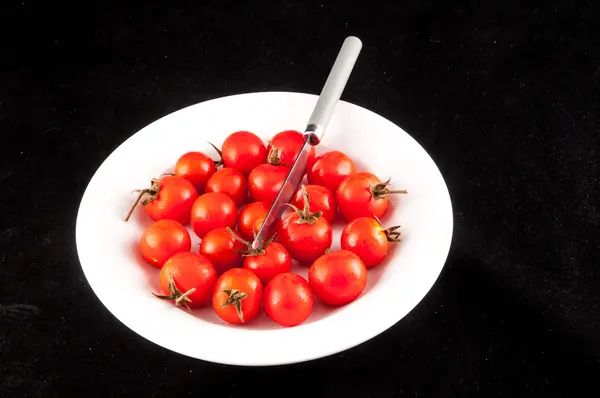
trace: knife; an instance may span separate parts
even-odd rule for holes
[[[350,36],[345,39],[309,119],[304,133],[305,141],[265,218],[251,245],[253,249],[258,249],[275,233],[275,229],[285,209],[285,205],[290,202],[301,182],[305,173],[310,148],[320,143],[354,66],[362,47],[361,41],[356,37]]]

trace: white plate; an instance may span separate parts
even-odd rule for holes
[[[381,333],[396,323],[415,307],[431,288],[442,269],[450,246],[453,224],[450,197],[441,174],[432,160],[421,146],[403,130],[377,114],[347,102],[340,101],[318,152],[328,148],[341,150],[354,158],[359,169],[373,172],[382,179],[390,177],[395,188],[408,190],[408,195],[397,195],[383,220],[384,226],[402,225],[403,240],[393,248],[386,261],[369,271],[367,288],[357,300],[341,308],[328,308],[319,303],[306,322],[294,328],[280,328],[263,313],[245,326],[231,326],[224,323],[214,314],[210,305],[191,314],[153,296],[152,292],[158,292],[158,270],[144,262],[138,253],[138,244],[142,231],[151,222],[140,207],[128,223],[122,220],[134,199],[133,189],[147,187],[151,179],[172,168],[178,157],[189,150],[198,150],[215,155],[206,141],[219,146],[227,135],[238,130],[250,130],[266,140],[279,131],[293,129],[302,131],[317,99],[315,95],[281,92],[263,92],[225,97],[190,106],[166,116],[142,129],[127,140],[110,155],[93,176],[81,200],[76,227],[77,248],[82,268],[93,290],[112,314],[138,334],[163,347],[191,357],[219,363],[250,366],[288,364],[319,358],[351,348]],[[334,248],[339,248],[339,234],[344,223],[337,223],[334,234]],[[307,268],[295,265],[294,271],[306,277]],[[193,252],[199,249],[195,238]]]

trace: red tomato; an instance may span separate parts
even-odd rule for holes
[[[173,220],[160,220],[151,224],[143,233],[140,240],[140,250],[142,255],[147,262],[159,268],[173,255],[180,252],[189,252],[191,248],[191,239],[189,233],[185,227],[179,223]]]
[[[257,233],[261,226],[270,208],[269,204],[265,202],[254,202],[245,206],[240,210],[238,218],[238,228],[243,238],[247,240],[253,240],[255,233]]]
[[[228,323],[237,324],[247,323],[257,315],[261,307],[263,291],[262,285],[258,277],[251,271],[241,268],[234,268],[227,271],[220,276],[215,285],[212,301],[213,308],[219,317]]]
[[[210,298],[217,278],[217,272],[210,262],[204,257],[196,253],[190,252],[182,252],[174,255],[165,263],[160,272],[160,287],[165,295],[155,295],[162,299],[173,300],[176,306],[183,305],[187,308],[200,306],[207,302]]]
[[[400,239],[400,232],[396,231],[401,227],[396,226],[386,229],[383,228],[379,221],[369,217],[359,217],[347,224],[343,230],[341,236],[341,248],[352,252],[359,256],[364,263],[368,268],[372,267],[380,263],[387,254],[388,250],[389,242],[398,242]]]
[[[330,305],[344,305],[356,299],[363,291],[367,282],[367,268],[359,257],[355,254],[346,250],[336,250],[328,253],[322,256],[313,263],[309,270],[309,283],[315,295],[323,302]]]
[[[309,151],[309,155],[307,160],[306,173],[308,173],[308,171],[312,169],[313,166],[316,161],[317,156],[315,151],[311,151],[310,153]]]
[[[210,231],[205,235],[200,244],[199,250],[200,254],[206,257],[213,265],[219,274],[223,273],[229,269],[242,266],[244,260],[241,252],[247,247],[232,235],[233,231],[225,227],[221,227]]]
[[[264,305],[265,311],[270,318],[277,323],[283,326],[289,327],[298,325],[304,322],[311,314],[314,304],[314,296],[307,281],[299,275],[292,273],[284,273],[276,276],[267,284],[264,290]]]
[[[270,141],[267,148],[268,156],[268,161],[272,164],[292,166],[305,141],[305,137],[301,132],[294,130],[287,130],[276,134]],[[311,147],[309,154],[309,159],[315,159],[315,148]]]
[[[222,158],[225,167],[237,169],[243,174],[247,176],[251,170],[260,164],[265,163],[267,156],[267,152],[266,147],[260,138],[251,132],[245,131],[238,131],[228,136],[225,140],[222,146]]]
[[[260,249],[244,256],[244,268],[252,271],[261,281],[263,285],[267,284],[272,278],[279,274],[289,272],[292,266],[292,259],[289,253],[284,246],[277,242],[268,242],[264,249]]]
[[[316,158],[313,165],[307,172],[307,176],[309,184],[324,186],[333,193],[335,193],[340,183],[348,176],[355,173],[356,169],[353,161],[345,154],[339,151],[331,151],[323,154]]]
[[[261,164],[252,170],[248,178],[248,185],[250,194],[255,201],[262,202],[266,202],[270,204],[274,201],[286,178],[290,170],[290,167],[281,165]]]
[[[322,212],[322,216],[330,223],[334,220],[336,210],[335,195],[326,188],[318,185],[306,185],[305,188],[309,198],[310,204],[310,211],[314,213],[318,212]],[[302,207],[304,199],[301,187],[295,194],[291,203],[297,207]]]
[[[304,208],[301,210],[295,207],[295,212],[288,215],[278,226],[277,233],[279,242],[283,244],[288,250],[294,259],[303,264],[309,265],[325,252],[332,245],[332,229],[328,221],[318,213],[310,213],[310,203],[307,193],[304,197]]]
[[[194,203],[191,212],[191,224],[194,231],[198,237],[202,238],[211,230],[222,227],[228,227],[233,228],[237,220],[237,207],[233,200],[227,195],[223,193],[213,192],[206,193],[198,197]]]
[[[206,184],[206,192],[219,192],[224,193],[231,197],[238,207],[247,199],[247,179],[240,171],[230,168],[224,168],[215,172]]]
[[[143,199],[142,204],[148,216],[154,221],[165,219],[175,220],[181,224],[187,224],[190,219],[190,211],[194,202],[198,196],[196,189],[189,181],[182,177],[166,175],[158,179],[153,179],[150,189],[139,190],[139,196],[127,215],[124,221],[128,221],[138,203]]]
[[[336,197],[339,209],[343,216],[349,221],[353,220],[359,217],[375,217],[381,219],[387,210],[388,204],[387,196],[391,194],[408,193],[404,190],[388,190],[390,180],[382,183],[380,179],[371,173],[367,172],[360,172],[346,178],[340,185],[336,193]]]
[[[188,152],[181,156],[177,161],[175,165],[175,175],[185,178],[193,184],[198,192],[203,192],[206,184],[209,179],[217,170],[216,163],[208,156],[200,152]]]

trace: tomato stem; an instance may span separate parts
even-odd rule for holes
[[[143,197],[142,205],[146,205],[157,198],[160,187],[160,180],[156,179],[151,179],[151,187],[148,189],[136,190],[132,192],[139,192],[138,196],[136,200],[125,217],[126,223],[130,218],[133,212],[142,199]]]
[[[137,206],[141,199],[148,191],[149,190],[138,190],[133,192],[139,192],[138,196],[136,199],[136,200],[133,205],[128,212],[124,220],[126,222],[129,220],[133,212]]]
[[[279,148],[273,146],[271,141],[267,142],[271,148],[270,149],[267,159],[267,163],[273,165],[280,165],[281,163],[281,159],[280,152]]]
[[[226,227],[227,231],[237,240],[245,245],[250,245],[250,243],[237,235],[230,227]]]
[[[212,146],[218,154],[220,158],[218,161],[214,161],[216,167],[223,165],[223,162],[222,151],[219,149],[213,144],[209,142],[207,143]]]
[[[295,223],[300,224],[309,224],[311,225],[315,223],[319,217],[323,215],[323,211],[320,211],[313,213],[310,212],[310,202],[308,194],[306,190],[305,185],[302,185],[301,190],[302,190],[303,200],[304,205],[302,210],[292,204],[287,203],[299,216],[298,220],[295,221]]]
[[[382,183],[376,184],[371,186],[370,188],[373,200],[383,198],[388,195],[395,194],[406,194],[409,192],[406,190],[391,190],[387,188],[390,184],[391,178],[388,178],[388,180]]]
[[[386,237],[389,242],[398,242],[400,241],[401,233],[400,231],[396,231],[400,228],[399,224],[398,226],[394,226],[386,229],[384,231]]]
[[[242,309],[242,303],[241,301],[247,297],[247,294],[236,289],[226,289],[222,291],[228,295],[227,300],[220,307],[225,307],[231,305],[235,307],[237,314],[241,322],[244,323],[244,319]]]
[[[260,247],[256,249],[252,249],[252,243],[245,240],[240,237],[229,227],[227,227],[228,232],[237,240],[247,246],[248,250],[236,250],[236,252],[242,253],[244,257],[249,256],[253,256],[264,255],[267,246],[275,239],[276,233],[271,236],[268,240],[262,243]]]
[[[173,300],[176,307],[181,305],[185,306],[188,311],[192,311],[187,303],[192,301],[188,296],[197,290],[193,287],[184,293],[179,290],[175,284],[172,274],[169,274],[169,280],[168,284],[169,294],[167,295],[158,295],[154,293],[153,294],[155,297],[166,300]]]

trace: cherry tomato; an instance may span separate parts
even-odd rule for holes
[[[297,130],[287,130],[278,133],[271,139],[267,148],[268,158],[268,162],[272,164],[292,166],[305,141],[305,136]],[[315,148],[311,147],[309,154],[309,159],[315,159]]]
[[[346,178],[340,185],[336,193],[336,197],[339,209],[342,215],[349,221],[353,220],[359,217],[375,217],[381,219],[387,210],[388,204],[387,196],[391,194],[408,193],[404,190],[388,190],[390,180],[382,183],[380,179],[373,174],[368,172],[360,172]]]
[[[165,219],[173,220],[185,225],[190,221],[190,211],[194,202],[198,196],[196,189],[189,181],[182,177],[166,175],[158,179],[153,179],[151,187],[140,191],[137,199],[124,220],[128,221],[138,203],[142,200],[142,204],[148,216],[154,221]]]
[[[263,285],[267,284],[272,278],[279,274],[289,272],[292,266],[292,259],[288,251],[283,245],[277,242],[268,242],[263,250],[262,248],[252,252],[244,257],[244,268],[252,271],[261,281]]]
[[[267,156],[267,152],[266,147],[260,138],[251,132],[245,131],[239,131],[233,133],[226,138],[222,146],[222,158],[225,167],[237,169],[243,174],[247,176],[251,170],[260,164],[265,163]]]
[[[324,186],[333,193],[335,193],[340,183],[348,176],[355,173],[356,169],[353,161],[345,154],[339,151],[330,151],[319,156],[315,159],[314,163],[307,173],[307,176],[309,184]]]
[[[212,301],[213,308],[219,317],[225,321],[232,324],[241,324],[246,323],[253,319],[258,313],[261,307],[263,291],[262,285],[258,277],[251,271],[241,268],[234,268],[227,271],[220,276],[215,285]]]
[[[270,318],[277,323],[283,326],[290,327],[298,325],[304,322],[310,315],[313,309],[314,303],[314,297],[311,289],[307,281],[299,275],[292,273],[284,273],[276,276],[267,284],[264,290],[264,305],[265,311]]]
[[[314,213],[318,212],[322,212],[322,215],[330,224],[333,220],[337,209],[335,201],[335,195],[326,188],[318,185],[306,185],[305,188],[309,198],[310,204],[310,211]],[[297,207],[302,207],[304,198],[301,187],[295,194],[291,203]]]
[[[310,151],[309,154],[307,161],[307,164],[305,174],[309,172],[308,171],[312,169],[313,166],[316,161],[317,156],[315,151]]]
[[[286,178],[290,170],[290,167],[281,165],[261,164],[252,170],[248,177],[248,185],[250,194],[255,201],[262,202],[266,202],[270,204],[274,201]]]
[[[303,264],[309,265],[325,252],[332,245],[332,229],[328,221],[318,213],[311,213],[308,195],[304,189],[304,208],[301,210],[296,207],[294,212],[285,217],[278,227],[278,239],[288,250],[294,259]]]
[[[216,162],[202,152],[187,152],[178,159],[175,165],[175,175],[185,178],[193,184],[198,192],[203,192],[206,184],[209,179],[217,170]]]
[[[200,306],[206,303],[210,298],[215,284],[217,280],[217,272],[211,263],[204,256],[191,252],[182,252],[176,254],[166,261],[160,272],[160,287],[165,295],[155,295],[161,299],[173,300],[176,306],[183,305],[187,308]]]
[[[173,220],[165,220],[157,221],[151,224],[143,233],[140,240],[140,250],[143,257],[148,263],[159,268],[173,255],[180,252],[189,252],[191,248],[191,239],[189,233],[185,227],[179,223]]]
[[[194,231],[198,237],[202,238],[211,230],[222,227],[234,227],[237,220],[237,207],[233,200],[226,194],[217,192],[206,193],[198,197],[194,203],[191,212],[191,224]]]
[[[238,207],[247,199],[247,178],[238,170],[231,168],[224,168],[215,172],[208,181],[206,185],[206,192],[219,192],[224,193],[231,197]]]
[[[356,299],[363,291],[367,282],[367,268],[359,257],[355,254],[346,250],[336,250],[328,253],[322,256],[313,263],[309,270],[309,274],[308,278],[310,286],[317,297],[326,304],[333,305],[344,305]]]
[[[232,235],[234,232],[225,227],[221,227],[210,231],[205,235],[200,244],[199,250],[200,254],[206,257],[213,265],[219,274],[223,273],[229,269],[237,267],[242,267],[244,259],[241,252],[247,247]]]
[[[269,282],[275,276],[281,273],[290,272],[292,265],[292,259],[289,253],[284,246],[277,242],[273,242],[275,234],[258,248],[252,248],[252,243],[243,239],[237,235],[230,229],[228,229],[230,236],[237,240],[246,249],[240,251],[244,254],[243,267],[253,272],[260,280],[263,285]]]
[[[399,225],[386,229],[383,228],[379,221],[370,217],[359,217],[348,223],[343,230],[340,239],[342,249],[350,251],[359,256],[364,263],[366,267],[370,268],[380,263],[388,253],[389,242],[398,242],[400,239]]]
[[[243,238],[247,240],[253,240],[254,236],[259,230],[270,208],[270,204],[263,202],[253,202],[241,208],[238,218],[238,229]]]

